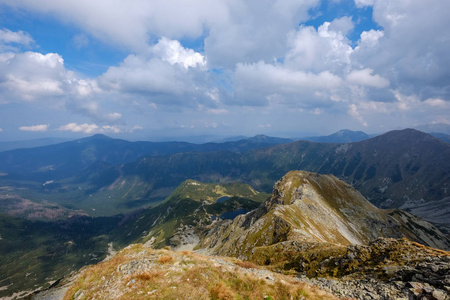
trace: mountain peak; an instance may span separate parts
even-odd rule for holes
[[[110,139],[114,139],[106,135],[102,134],[96,134],[87,138],[91,139],[95,139],[98,140],[103,139],[101,140]]]
[[[361,194],[348,184],[343,182],[331,175],[323,175],[302,171],[291,171],[275,184],[272,196],[256,210],[245,215],[237,218],[231,223],[224,223],[223,227],[214,232],[203,241],[204,245],[211,245],[215,254],[236,256],[243,259],[250,259],[253,255],[253,248],[270,246],[279,243],[294,241],[302,243],[323,243],[335,245],[340,247],[352,244],[367,245],[370,241],[380,237],[407,237],[438,248],[445,249],[449,248],[449,241],[445,236],[429,223],[414,218],[408,213],[401,211],[389,212],[377,208],[364,198]],[[220,234],[226,232],[233,232],[221,241]]]

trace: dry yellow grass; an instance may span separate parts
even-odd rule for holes
[[[243,268],[250,269],[258,268],[259,267],[255,264],[251,262],[247,261],[236,261],[236,265],[237,265]]]
[[[158,261],[162,264],[171,263],[173,261],[173,257],[169,255],[166,255],[159,257]]]
[[[294,278],[280,274],[271,273],[251,263],[239,261],[235,263],[236,259],[211,257],[204,256],[185,251],[181,252],[170,252],[166,250],[155,250],[137,245],[126,248],[110,260],[86,269],[68,291],[63,300],[76,299],[203,299],[298,299],[302,297],[306,299],[336,299],[331,295],[301,282]],[[250,271],[254,267],[258,267],[258,272]],[[266,280],[267,276],[274,277]]]

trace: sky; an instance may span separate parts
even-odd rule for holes
[[[49,137],[81,137],[101,133],[114,137],[136,140],[156,140],[169,137],[254,135],[259,134],[288,137],[330,134],[344,128],[372,133],[436,123],[450,124],[450,1],[446,0],[272,0],[164,0],[0,0],[0,140],[16,140]]]

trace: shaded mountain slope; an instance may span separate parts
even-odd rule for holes
[[[114,164],[120,164],[130,162],[144,156],[155,156],[186,152],[203,152],[223,150],[234,152],[241,152],[257,148],[268,147],[277,144],[291,141],[292,140],[262,136],[258,136],[233,142],[217,143],[194,144],[185,142],[132,142],[111,138],[100,134],[93,136],[63,143],[46,146],[0,152],[0,172],[9,174],[10,178],[36,180],[42,182],[52,179],[59,179],[74,175],[98,161]]]

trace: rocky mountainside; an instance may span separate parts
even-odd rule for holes
[[[331,245],[346,246],[350,244],[364,245],[370,241],[380,237],[408,238],[429,246],[442,249],[450,249],[450,240],[441,232],[431,224],[409,214],[398,210],[385,211],[377,208],[369,202],[358,192],[349,185],[330,175],[322,175],[301,171],[291,171],[276,183],[272,196],[257,209],[243,216],[239,216],[231,221],[223,221],[221,225],[215,227],[202,244],[212,249],[212,253],[233,256],[243,259],[251,260],[261,251],[257,249],[267,247],[281,242],[294,241],[305,243],[326,243]]]
[[[229,183],[223,185],[199,182],[192,180],[186,180],[159,205],[153,208],[137,211],[128,215],[111,234],[111,239],[122,245],[136,242],[145,243],[150,243],[156,247],[170,246],[175,249],[192,249],[201,239],[213,219],[228,219],[248,212],[260,206],[263,201],[268,198],[268,194],[255,191],[250,186],[240,183]]]

